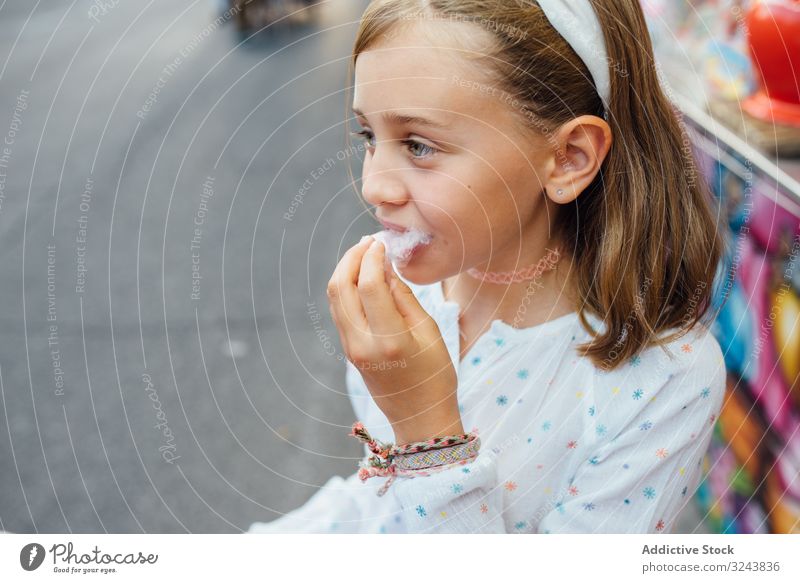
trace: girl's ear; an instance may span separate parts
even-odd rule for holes
[[[582,115],[562,125],[551,137],[555,147],[550,166],[552,170],[545,185],[545,193],[555,203],[562,204],[574,201],[591,183],[600,170],[602,164],[611,147],[612,135],[608,123],[600,117],[589,115]]]

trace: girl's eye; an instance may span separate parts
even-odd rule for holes
[[[361,130],[359,131],[351,132],[351,135],[366,140],[368,147],[373,147],[376,145],[371,141],[375,138],[370,131],[366,130]]]
[[[424,158],[429,157],[434,155],[438,150],[426,144],[417,141],[411,140],[404,140],[403,144],[408,146],[415,158]],[[418,147],[419,149],[415,151],[414,148]]]
[[[408,139],[403,141],[400,143],[408,147],[414,158],[429,158],[438,152],[437,149],[426,144],[413,140]],[[375,148],[374,138],[375,138],[371,131],[367,130],[359,130],[361,131],[351,132],[351,135],[359,137],[365,140],[370,148]]]

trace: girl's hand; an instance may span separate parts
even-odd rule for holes
[[[437,324],[419,304],[410,288],[398,278],[386,257],[383,244],[366,236],[361,242],[347,251],[337,266],[327,287],[331,313],[347,357],[359,370],[373,398],[392,425],[397,443],[402,444],[448,435],[464,433],[456,397],[457,379],[455,370]]]

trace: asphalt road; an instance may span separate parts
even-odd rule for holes
[[[0,6],[0,262],[0,530],[15,532],[240,532],[254,521],[269,521],[304,502],[332,475],[353,473],[362,448],[347,433],[354,416],[346,395],[338,337],[328,312],[325,285],[342,251],[375,228],[351,185],[348,163],[357,178],[359,162],[345,147],[349,53],[364,1],[334,0],[322,8],[315,23],[243,37],[205,1],[107,2],[103,11],[91,0],[53,2],[6,0]]]

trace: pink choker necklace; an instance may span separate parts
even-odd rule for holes
[[[497,284],[505,284],[518,283],[534,279],[555,268],[560,256],[560,249],[547,249],[547,254],[535,264],[517,271],[505,272],[483,272],[473,267],[465,272],[471,276],[482,281]]]

